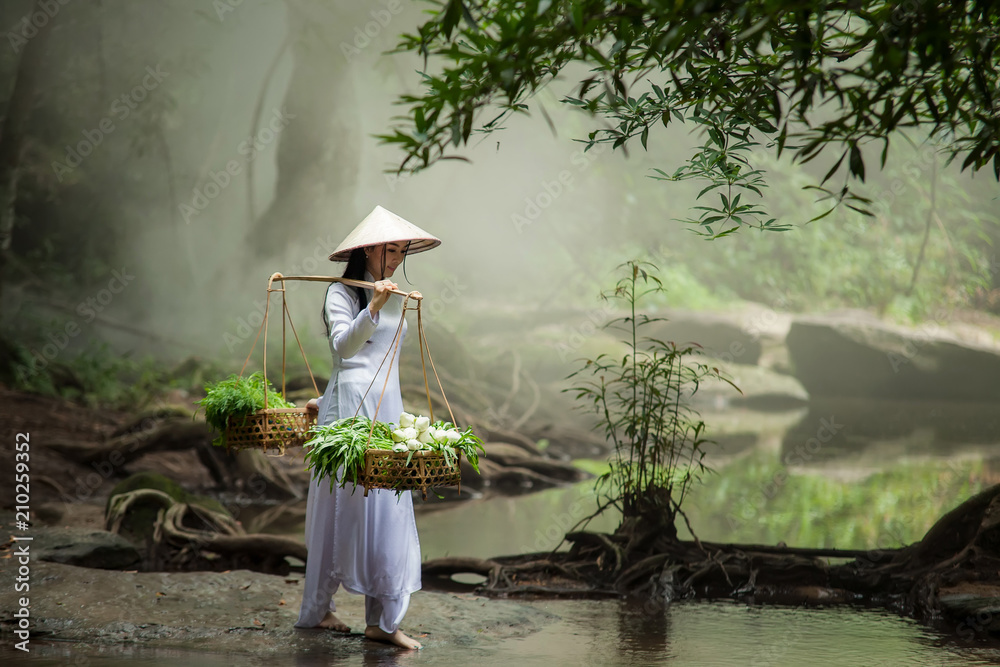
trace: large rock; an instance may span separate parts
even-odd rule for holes
[[[739,324],[735,316],[706,312],[671,310],[664,315],[666,321],[652,323],[638,328],[639,336],[674,342],[679,346],[685,346],[692,343],[698,344],[706,355],[729,362],[751,365],[756,365],[760,361],[762,347],[759,335],[755,335],[747,326]]]
[[[33,557],[40,560],[60,563],[82,567],[119,570],[126,569],[133,569],[140,564],[140,555],[136,547],[123,537],[110,532],[71,528],[50,529],[37,535],[31,547]]]
[[[699,407],[707,404],[714,408],[722,408],[726,406],[737,406],[764,411],[799,408],[809,400],[809,396],[802,384],[794,377],[780,373],[758,366],[723,362],[696,357],[692,357],[689,362],[702,363],[719,370],[731,383],[709,377],[701,382],[693,401],[694,406]]]
[[[1000,349],[962,342],[944,331],[929,327],[913,330],[869,320],[841,316],[821,319],[801,319],[792,323],[787,340],[790,358],[796,376],[812,397],[844,397],[898,399],[936,399],[970,401],[1000,401]]]

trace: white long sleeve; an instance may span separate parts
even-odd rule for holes
[[[377,313],[372,317],[368,308],[363,308],[355,316],[355,312],[359,307],[360,301],[351,289],[341,284],[334,284],[328,291],[326,306],[327,320],[330,324],[330,342],[333,351],[344,360],[353,357],[370,338],[377,328],[379,318]]]

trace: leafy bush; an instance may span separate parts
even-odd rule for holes
[[[66,350],[54,358],[43,357],[39,349],[43,346],[37,343],[13,342],[4,341],[2,345],[7,355],[0,372],[0,378],[16,390],[79,401],[91,407],[107,407],[113,409],[137,410],[147,405],[166,387],[174,385],[166,368],[152,358],[135,359],[126,354],[116,353],[108,344],[91,341],[80,347],[76,353]]]

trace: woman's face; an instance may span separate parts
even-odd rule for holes
[[[365,249],[366,255],[366,268],[376,280],[390,278],[396,269],[403,261],[407,244],[396,242],[373,246]],[[385,267],[382,266],[384,257]]]

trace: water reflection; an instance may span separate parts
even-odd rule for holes
[[[504,645],[504,661],[520,665],[570,664],[575,665],[616,665],[746,667],[821,665],[895,665],[947,667],[999,664],[1000,650],[984,646],[958,646],[947,636],[941,635],[910,620],[879,611],[839,608],[752,607],[737,603],[681,601],[653,614],[635,603],[607,601],[536,602],[562,619],[532,636]]]
[[[784,435],[781,459],[798,458],[804,465],[845,458],[856,461],[860,456],[870,463],[893,464],[901,456],[955,456],[961,454],[984,454],[1000,442],[1000,411],[996,403],[981,404],[932,401],[908,401],[825,399],[811,402],[805,416]]]
[[[617,624],[617,641],[620,655],[629,656],[634,660],[633,664],[646,664],[662,660],[670,655],[671,618],[668,612],[668,606],[654,602],[624,601],[618,605]]]
[[[413,651],[404,651],[388,645],[382,645],[366,640],[359,635],[358,640],[360,645],[348,655],[339,654],[333,651],[320,651],[315,653],[299,654],[288,660],[275,659],[266,661],[271,665],[289,664],[298,667],[322,667],[348,665],[361,665],[365,667],[406,667],[417,664],[427,664],[427,660],[422,660],[418,653]]]

